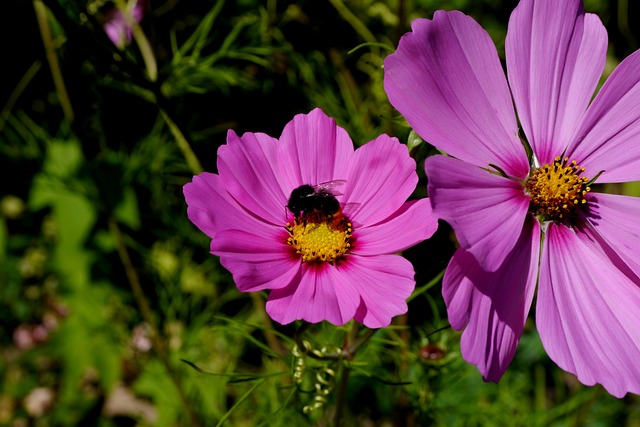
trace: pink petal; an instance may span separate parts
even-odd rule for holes
[[[582,0],[522,0],[511,15],[506,43],[506,55],[509,79],[517,111],[524,131],[541,164],[550,163],[554,157],[562,154],[589,103],[603,70],[606,56],[607,40],[606,30],[596,15],[584,14]]]
[[[426,158],[425,167],[429,179],[428,190],[435,214],[449,223],[454,229],[461,246],[475,257],[483,269],[494,272],[503,262],[505,258],[512,250],[518,239],[528,211],[529,199],[520,183],[494,174],[462,161],[448,157],[438,155]]]
[[[106,21],[103,25],[108,36],[114,45],[121,49],[131,42],[132,36],[132,29],[128,24],[123,14],[117,7],[113,7],[105,16]],[[139,23],[142,19],[145,13],[146,6],[146,2],[141,0],[135,3],[132,9],[129,4],[127,7],[130,8],[131,18],[134,22]]]
[[[415,162],[409,155],[408,149],[396,139],[382,134],[376,139],[364,145],[356,150],[350,164],[350,171],[342,200],[346,206],[345,211],[354,224],[363,225],[370,225],[385,219],[398,210],[415,189],[418,181]]]
[[[568,150],[568,155],[577,160],[579,164],[587,169],[587,174],[594,176],[601,171],[605,171],[598,179],[599,183],[640,180],[640,151],[637,146],[640,135],[640,51],[636,51],[628,57],[618,66],[607,80],[589,108],[574,138],[577,142]]]
[[[391,217],[378,224],[368,227],[356,229],[354,235],[356,242],[352,248],[351,252],[358,255],[370,255],[389,254],[402,251],[432,236],[438,226],[437,218],[433,215],[431,206],[428,199],[421,200],[405,203],[402,208]]]
[[[588,229],[582,232],[555,224],[550,224],[547,231],[542,255],[536,317],[538,330],[543,344],[548,354],[561,368],[574,374],[586,385],[601,384],[614,396],[623,397],[627,392],[640,393],[640,329],[638,325],[638,308],[640,304],[640,281],[637,276],[623,273],[618,267],[625,268],[611,248],[602,245]]]
[[[243,259],[239,257],[222,255],[220,259],[222,265],[232,273],[234,282],[239,291],[244,292],[253,292],[268,289],[278,289],[286,287],[293,282],[297,282],[300,270],[300,261],[292,258],[282,258],[281,260],[265,261],[251,261]]]
[[[413,267],[409,261],[402,257],[394,255],[381,255],[370,257],[363,257],[357,256],[349,257],[349,263],[345,267],[345,282],[354,288],[360,295],[360,303],[354,318],[369,328],[388,327],[393,317],[407,312],[406,300],[411,294],[415,287],[414,272]]]
[[[221,257],[221,264],[232,273],[237,287],[241,292],[280,288],[289,284],[300,269],[300,259],[285,242],[288,234],[285,230],[273,227],[269,228],[264,227],[260,230],[254,230],[250,232],[243,230],[225,230],[218,233],[211,244],[211,252]]]
[[[146,9],[146,0],[141,0],[137,1],[132,11],[132,19],[136,22],[140,22],[142,19],[145,13]]]
[[[317,108],[307,114],[298,114],[286,125],[280,138],[282,146],[281,163],[279,170],[279,177],[284,188],[288,189],[287,198],[292,190],[304,184],[315,185],[334,180],[343,180],[347,178],[348,168],[348,162],[352,155],[354,150],[352,141],[346,131],[337,125],[334,119],[329,117],[321,110]]]
[[[491,273],[484,271],[477,263],[472,255],[462,249],[458,249],[447,268],[443,281],[443,294],[447,308],[450,322],[453,328],[459,330],[465,328],[461,340],[461,349],[464,359],[477,366],[485,381],[498,381],[504,373],[514,356],[532,301],[536,283],[540,236],[540,226],[536,220],[529,216],[514,248],[497,270]]]
[[[436,11],[433,20],[419,19],[412,22],[412,32],[403,36],[396,52],[385,59],[385,89],[393,106],[403,115],[419,135],[431,144],[453,156],[482,167],[491,163],[499,166],[512,176],[524,178],[529,170],[527,158],[518,136],[518,128],[509,89],[494,45],[488,34],[471,18],[457,11],[450,12]]]
[[[233,229],[251,229],[261,226],[261,221],[248,213],[226,192],[218,175],[205,172],[194,177],[192,182],[188,183],[182,188],[188,207],[188,217],[200,230],[213,239],[219,230]]]
[[[220,147],[218,151],[218,169],[221,182],[226,191],[242,206],[249,212],[275,225],[282,225],[286,223],[287,214],[286,207],[289,195],[281,186],[280,175],[277,168],[280,155],[280,149],[278,141],[264,134],[245,133],[240,139],[231,129],[227,135],[227,144]]]
[[[585,218],[597,234],[603,237],[607,243],[640,278],[640,260],[637,255],[640,251],[640,198],[636,197],[597,193],[587,193],[587,199],[589,203],[589,209]]]
[[[305,320],[312,323],[316,323],[325,320],[336,325],[342,325],[352,319],[356,311],[359,301],[358,295],[351,285],[349,280],[339,268],[326,264],[302,264],[300,280],[294,280],[287,287],[275,290],[270,293],[265,309],[272,319],[282,324],[287,324],[295,320]]]
[[[290,246],[286,242],[289,236],[288,232],[284,228],[264,226],[258,229],[245,230],[233,229],[220,231],[213,240],[211,246],[211,252],[218,256],[227,255],[233,255],[253,260],[260,260],[262,261],[283,259],[287,257],[295,258],[299,260],[299,256],[294,256],[295,250]]]
[[[104,24],[104,28],[107,35],[113,44],[118,48],[122,49],[131,42],[132,36],[131,29],[127,25],[124,16],[117,10],[115,10]]]

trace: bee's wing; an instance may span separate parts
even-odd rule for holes
[[[362,204],[357,202],[350,202],[341,206],[342,211],[346,216],[351,217],[352,217],[354,213],[358,211],[362,206]]]
[[[339,196],[344,195],[339,189],[345,186],[348,180],[341,179],[337,179],[318,184],[312,187],[316,190],[323,191],[335,196]]]

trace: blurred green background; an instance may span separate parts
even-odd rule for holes
[[[502,56],[509,14],[517,2],[496,0],[394,0],[219,1],[149,0],[137,36],[121,50],[110,41],[102,27],[116,4],[106,0],[4,0],[0,34],[5,56],[0,94],[0,402],[0,426],[278,426],[331,425],[336,409],[339,363],[300,355],[292,349],[297,325],[272,325],[263,310],[266,294],[239,294],[227,273],[209,252],[209,240],[188,221],[181,187],[199,170],[216,171],[216,149],[225,142],[226,130],[264,132],[277,138],[291,117],[319,106],[345,128],[358,146],[384,132],[413,142],[408,126],[389,104],[382,86],[382,61],[416,17],[431,17],[436,9],[459,9],[474,17],[492,35]],[[640,426],[640,400],[637,395],[615,400],[600,387],[584,387],[547,359],[532,322],[528,324],[513,364],[499,384],[484,384],[475,367],[466,364],[459,355],[459,335],[448,327],[438,279],[454,249],[451,231],[444,223],[434,238],[405,252],[416,268],[417,290],[410,302],[408,315],[397,318],[391,328],[377,332],[350,363],[351,375],[343,395],[344,425],[383,426],[445,425],[590,426]],[[640,7],[639,2],[588,0],[585,10],[597,13],[608,28],[610,45],[606,74],[640,42]],[[312,325],[304,335],[314,349],[340,347],[353,326]],[[426,195],[422,161],[432,151],[426,143],[412,149],[421,179],[415,198]],[[637,183],[611,189],[640,196]]]

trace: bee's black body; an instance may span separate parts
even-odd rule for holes
[[[340,205],[334,194],[333,194],[326,189],[319,186],[314,186],[306,184],[293,190],[288,201],[287,208],[297,217],[301,217],[306,214],[314,212],[319,212],[328,217],[332,216],[340,210]]]

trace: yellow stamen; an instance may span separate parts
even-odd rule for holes
[[[333,263],[348,252],[351,247],[352,233],[352,224],[341,214],[327,216],[319,215],[304,216],[295,218],[294,223],[287,223],[286,228],[290,235],[287,240],[288,244],[293,247],[300,256],[303,262],[326,262]]]
[[[560,220],[570,218],[577,207],[586,203],[585,194],[591,189],[586,183],[590,180],[582,175],[586,168],[578,166],[575,160],[569,162],[569,158],[555,157],[553,164],[546,164],[539,168],[532,171],[525,185],[525,189],[531,198],[530,211],[543,220]]]

